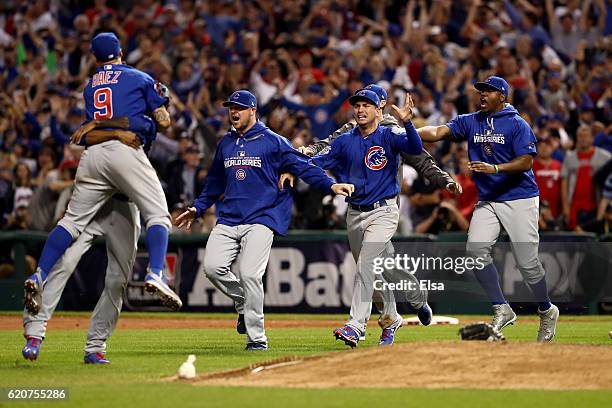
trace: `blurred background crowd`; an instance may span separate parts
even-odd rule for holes
[[[258,96],[260,118],[271,128],[290,139],[296,147],[322,139],[352,118],[346,97],[366,84],[377,83],[388,90],[390,103],[401,104],[408,90],[417,103],[416,126],[444,124],[456,115],[477,110],[478,96],[471,84],[493,74],[503,76],[511,86],[510,100],[532,127],[539,141],[534,168],[541,194],[541,231],[571,230],[607,233],[612,225],[611,126],[612,2],[604,0],[459,0],[409,1],[355,0],[167,0],[78,1],[62,0],[0,1],[0,229],[49,231],[66,209],[81,151],[68,143],[69,136],[84,120],[82,91],[96,64],[88,50],[91,38],[99,32],[114,31],[121,40],[126,63],[151,74],[171,88],[173,127],[159,135],[149,156],[164,185],[169,207],[176,214],[199,194],[218,141],[228,129],[227,113],[220,103],[235,89],[248,88]],[[464,195],[453,198],[405,165],[402,186],[400,234],[466,231],[477,196],[469,171],[466,144],[441,143],[425,146],[441,166],[463,185]],[[292,229],[344,229],[344,199],[325,197],[300,182],[296,187]],[[210,231],[216,222],[212,208],[192,231]]]

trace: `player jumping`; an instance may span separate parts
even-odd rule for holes
[[[163,272],[168,239],[168,233],[171,223],[164,193],[156,173],[142,148],[136,150],[116,140],[112,140],[88,148],[83,154],[77,171],[74,190],[65,215],[51,232],[45,244],[36,273],[25,281],[25,306],[30,313],[36,315],[40,309],[42,292],[48,274],[66,250],[114,194],[122,193],[137,205],[145,221],[147,246],[149,254],[148,272],[145,278],[145,288],[160,297],[164,305],[172,310],[179,310],[183,303],[167,284]],[[112,33],[100,33],[91,41],[91,49],[99,66],[83,91],[87,120],[108,119],[115,117],[125,117],[136,120],[147,114],[153,116],[157,124],[164,129],[170,126],[170,117],[165,107],[169,99],[159,95],[153,79],[149,75],[121,63],[122,53],[118,38]],[[151,142],[144,133],[139,133],[143,146]]]

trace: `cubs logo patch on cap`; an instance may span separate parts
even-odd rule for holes
[[[256,108],[257,104],[256,96],[247,90],[240,90],[233,93],[223,104],[224,107],[235,106],[240,106],[246,108]]]
[[[378,108],[381,102],[379,97],[374,91],[366,89],[359,89],[354,95],[349,98],[349,104],[354,105],[360,101],[364,101],[374,105]]]
[[[509,86],[507,82],[502,78],[497,76],[490,76],[484,81],[478,82],[473,85],[477,90],[482,91],[491,90],[501,92],[504,96],[508,97],[509,90]]]

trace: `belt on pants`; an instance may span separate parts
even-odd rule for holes
[[[388,197],[380,200],[370,205],[365,205],[349,204],[352,209],[357,211],[364,212],[369,212],[381,207],[387,206],[390,205],[386,202],[389,200],[395,200],[395,197]]]

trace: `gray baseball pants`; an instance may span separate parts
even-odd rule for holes
[[[169,230],[171,226],[170,218],[164,193],[161,184],[142,147],[136,150],[116,140],[113,140],[89,147],[82,154],[76,176],[75,187],[65,215],[57,224],[65,228],[75,239],[91,221],[103,205],[117,192],[122,193],[130,198],[136,205],[142,214],[147,229],[153,225],[161,225]]]
[[[393,278],[387,273],[375,276],[372,266],[375,258],[393,256],[394,250],[391,240],[397,229],[399,218],[399,209],[395,199],[388,199],[387,205],[368,212],[357,211],[349,207],[347,215],[347,222],[348,236],[350,248],[357,265],[350,315],[347,324],[362,334],[365,333],[366,325],[371,313],[372,299],[375,279],[379,279],[384,283],[398,283],[398,277],[415,282],[418,289],[418,281],[414,275],[403,271],[392,271]],[[402,318],[397,312],[396,301],[393,291],[386,288],[380,291],[384,305],[383,314],[388,315],[392,321],[398,321]],[[416,307],[421,307],[426,300],[426,292],[419,290],[405,292],[406,300]]]
[[[244,314],[248,342],[267,342],[264,326],[264,316],[263,312],[264,298],[263,276],[268,262],[274,235],[272,230],[261,224],[242,225],[231,227],[217,223],[209,236],[204,263],[204,272],[213,284],[234,301],[237,313]],[[229,269],[240,253],[239,277]]]
[[[470,256],[483,258],[485,266],[492,262],[491,251],[499,236],[502,225],[508,234],[511,242],[511,248],[519,270],[526,282],[532,284],[539,282],[545,275],[545,271],[538,257],[538,251],[539,235],[538,230],[539,208],[539,196],[531,198],[500,202],[479,201],[476,205],[470,225],[468,235],[467,251]]]
[[[66,284],[84,253],[91,247],[96,236],[105,235],[108,259],[104,289],[91,317],[84,353],[106,352],[106,341],[111,335],[116,325],[122,306],[124,294],[137,251],[137,241],[140,234],[140,217],[137,207],[132,203],[111,199],[98,212],[93,220],[67,250],[48,275],[42,295],[42,306],[40,312],[34,316],[23,310],[24,335],[44,339],[46,332],[47,322],[51,317],[59,301]]]

